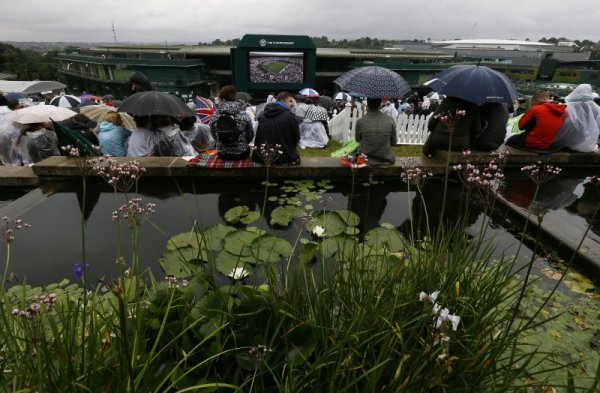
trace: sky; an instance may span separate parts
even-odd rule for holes
[[[260,34],[290,34],[354,39],[366,36],[382,39],[448,39],[461,38],[529,39],[536,41],[543,37],[565,37],[571,39],[600,41],[600,3],[595,0],[335,0],[57,0],[1,0],[5,3],[4,12],[0,12],[0,41],[81,42],[114,42],[111,26],[113,21],[118,43],[136,42],[175,43],[210,42],[218,38],[224,40],[242,37],[245,33]]]

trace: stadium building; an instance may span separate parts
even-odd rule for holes
[[[102,94],[110,93],[119,97],[130,94],[129,76],[134,70],[144,73],[158,89],[177,94],[185,98],[195,95],[214,96],[221,85],[235,83],[238,89],[262,95],[271,90],[290,89],[295,86],[312,87],[329,94],[334,79],[350,69],[366,65],[377,65],[397,71],[412,85],[419,85],[452,64],[481,63],[505,73],[516,82],[590,83],[599,86],[599,62],[591,59],[590,52],[579,52],[571,46],[557,46],[527,41],[501,40],[458,40],[399,45],[393,48],[380,49],[316,48],[308,36],[260,35],[245,35],[237,47],[189,45],[105,45],[83,50],[72,50],[57,56],[61,63],[60,73],[64,76],[68,89],[76,93],[86,91]],[[283,81],[293,69],[302,69],[303,75],[300,84],[299,78]],[[255,80],[251,81],[253,68]]]

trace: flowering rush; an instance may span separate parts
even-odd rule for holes
[[[31,225],[27,223],[20,219],[16,218],[12,220],[7,216],[3,216],[1,220],[2,220],[4,227],[3,234],[4,240],[6,244],[10,244],[15,238],[15,231],[31,227]]]
[[[551,179],[553,177],[559,174],[563,170],[555,166],[542,164],[540,160],[537,163],[522,167],[520,170],[527,174],[529,178],[533,180],[536,184],[540,184]]]
[[[272,145],[266,143],[262,143],[256,150],[258,155],[266,166],[270,166],[274,162],[278,160],[283,153],[281,149],[281,145],[278,144]]]

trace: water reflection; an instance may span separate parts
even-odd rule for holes
[[[399,228],[404,234],[409,235],[414,230],[413,237],[417,239],[422,239],[429,233],[436,233],[442,226],[447,229],[458,228],[465,228],[470,226],[476,222],[479,216],[484,210],[481,203],[464,192],[462,186],[457,180],[449,179],[446,194],[446,204],[444,213],[442,217],[442,209],[444,197],[444,183],[441,181],[430,181],[426,183],[422,189],[421,197],[416,192],[412,202],[412,213],[413,221],[411,225],[410,219],[405,221]]]
[[[600,208],[600,187],[597,185],[589,183],[585,183],[583,186],[583,194],[574,202],[567,207],[566,210],[584,218],[589,225],[592,232],[600,236],[600,215],[598,211]]]

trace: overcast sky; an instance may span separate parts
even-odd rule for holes
[[[383,39],[432,39],[471,38],[524,39],[538,40],[543,37],[562,36],[572,39],[600,41],[600,2],[595,0],[336,0],[79,0],[3,0],[4,10],[0,14],[0,41],[37,41],[114,42],[110,22],[114,22],[118,42],[184,42],[191,43],[240,38],[246,33],[291,34],[355,39],[364,36]]]

